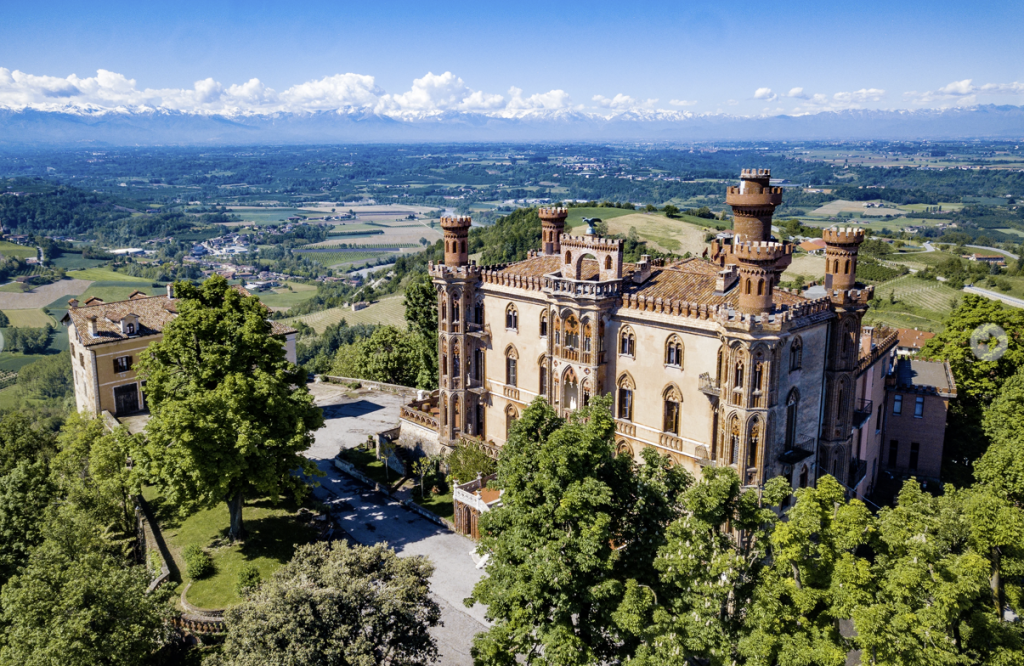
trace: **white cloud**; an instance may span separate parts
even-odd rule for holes
[[[538,93],[524,98],[522,89],[512,86],[509,91],[510,99],[506,107],[509,111],[526,110],[555,110],[567,108],[571,105],[569,94],[559,89],[550,91],[546,93]]]
[[[754,99],[765,100],[770,102],[775,100],[778,96],[771,89],[766,87],[762,87],[757,89],[754,94]]]
[[[879,101],[885,96],[885,90],[874,88],[864,89],[852,92],[838,92],[832,97],[838,106],[854,106],[862,104],[869,101]]]
[[[385,92],[376,85],[373,76],[346,73],[326,77],[320,80],[303,83],[289,88],[281,93],[280,98],[287,110],[298,110],[307,111],[343,109],[357,107],[370,107],[376,104]]]
[[[975,104],[979,95],[1024,95],[1024,83],[1016,82],[1003,84],[989,83],[978,86],[973,83],[973,79],[966,79],[958,81],[954,81],[933,91],[928,91],[921,93],[914,91],[904,93],[904,97],[913,103],[921,105],[956,106],[969,106]]]
[[[810,95],[807,95],[802,87],[793,87],[788,93],[783,96],[792,98],[801,99],[808,99]]]
[[[726,103],[730,106],[734,106],[739,105],[739,101],[734,99],[729,99]]]
[[[678,100],[674,99],[669,102],[671,106],[683,107],[696,105],[699,102],[695,101],[685,100]]]
[[[594,95],[592,99],[598,107],[619,111],[623,111],[635,109],[646,109],[651,108],[657,103],[658,99],[648,99],[644,101],[639,101],[629,96],[630,95],[616,94],[614,98],[608,98],[601,95]]]

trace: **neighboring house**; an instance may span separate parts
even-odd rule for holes
[[[905,356],[916,355],[931,338],[935,337],[934,333],[912,329],[896,329],[898,336],[897,353]]]
[[[496,480],[498,474],[491,474],[460,485],[456,485],[453,490],[453,498],[454,510],[453,521],[456,531],[474,539],[479,539],[478,521],[481,514],[501,506],[502,490],[487,487],[489,481]]]
[[[1006,257],[1002,255],[985,254],[973,253],[967,257],[972,261],[999,265],[1002,266],[1006,264]]]
[[[956,399],[957,389],[948,361],[928,361],[902,357],[897,360],[886,386],[886,405],[884,429],[885,454],[882,463],[884,468],[898,475],[914,476],[921,480],[929,479],[938,480],[940,476],[947,414],[950,399]]]
[[[643,449],[652,448],[698,476],[705,466],[732,467],[747,487],[761,487],[770,477],[785,476],[794,487],[812,485],[821,474],[829,473],[861,495],[873,484],[880,449],[875,404],[884,402],[882,384],[897,337],[893,331],[860,328],[874,288],[856,283],[857,254],[865,234],[859,229],[825,229],[826,271],[822,297],[813,298],[775,286],[792,259],[793,245],[771,242],[771,213],[782,200],[782,189],[770,186],[768,170],[743,170],[739,186],[727,188],[726,201],[733,208],[735,237],[711,242],[708,259],[624,262],[622,240],[563,233],[567,210],[542,208],[542,249],[511,265],[479,267],[468,260],[469,217],[443,218],[445,263],[429,265],[438,297],[439,390],[428,399],[402,408],[402,444],[443,451],[470,441],[494,454],[506,443],[511,426],[535,398],[544,397],[561,416],[568,416],[599,395],[612,394],[617,454],[638,457]]]
[[[68,329],[77,411],[98,415],[105,411],[117,416],[143,411],[145,407],[144,395],[133,368],[140,355],[151,343],[161,340],[163,328],[177,315],[177,303],[169,284],[166,295],[150,296],[137,290],[127,300],[108,303],[94,297],[81,306],[76,299],[69,300],[69,310],[61,321]],[[284,339],[287,359],[296,363],[295,330],[271,319],[272,334]]]
[[[827,246],[823,239],[812,239],[800,243],[798,247],[810,254],[823,255]]]

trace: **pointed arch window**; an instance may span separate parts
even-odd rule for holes
[[[738,360],[735,366],[734,375],[733,388],[742,388],[744,385],[744,378],[745,370],[743,360]]]
[[[730,423],[729,436],[729,465],[737,464],[740,449],[741,435],[739,421],[737,417],[733,416]]]
[[[506,309],[506,329],[517,331],[518,329],[518,310],[514,304],[509,304]]]
[[[588,322],[583,325],[582,332],[582,344],[584,352],[592,352],[592,325]]]
[[[618,394],[617,399],[618,407],[617,412],[618,418],[629,421],[633,419],[633,404],[635,385],[631,377],[627,374],[622,374],[617,383]]]
[[[484,322],[484,302],[482,300],[475,302],[474,309],[474,323],[482,326]]]
[[[506,350],[506,385],[513,386],[517,386],[517,373],[518,354],[514,347],[510,345]]]
[[[620,335],[619,354],[624,356],[635,357],[635,347],[636,341],[635,334],[631,328],[627,326],[622,329]]]
[[[548,333],[548,313],[545,309],[545,311],[541,313],[540,320],[540,337],[547,337]]]
[[[458,323],[460,320],[460,294],[456,292],[453,296],[452,306],[452,310],[451,314],[453,323]]]
[[[453,341],[452,350],[452,376],[457,379],[461,378],[461,356],[459,346],[457,341]]]
[[[677,335],[673,334],[667,339],[665,349],[665,364],[671,366],[678,367],[682,367],[683,363],[683,344],[681,338]]]
[[[546,358],[543,354],[539,361],[539,395],[545,397],[547,394],[548,375],[547,371]]]
[[[663,431],[676,435],[680,435],[680,426],[681,406],[682,398],[679,390],[675,385],[670,385],[663,393]]]
[[[564,346],[566,349],[575,350],[579,348],[580,340],[580,328],[579,323],[575,316],[571,315],[566,319],[564,331]]]
[[[802,368],[802,341],[799,337],[794,339],[790,347],[790,372],[798,370]]]
[[[797,424],[799,397],[798,391],[794,388],[790,392],[787,398],[786,407],[786,420],[785,443],[787,450],[795,447],[796,443]]]
[[[585,379],[581,385],[582,399],[582,404],[584,407],[588,406],[592,393],[591,383],[589,379]]]
[[[484,351],[480,348],[476,348],[473,352],[472,373],[473,379],[477,381],[482,381],[484,374]]]
[[[754,468],[758,466],[759,454],[759,449],[761,442],[763,429],[763,425],[760,419],[754,419],[751,424],[747,444],[747,459],[746,464],[747,468]]]

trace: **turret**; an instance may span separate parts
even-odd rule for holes
[[[468,264],[468,232],[471,225],[471,216],[456,216],[454,217],[442,217],[440,223],[444,232],[445,254],[445,264],[450,267],[464,266]]]
[[[826,263],[825,288],[830,291],[852,289],[856,284],[856,266],[859,247],[865,238],[863,229],[847,228],[830,228],[823,230],[823,239],[826,244]]]
[[[770,239],[772,219],[775,208],[782,203],[782,188],[770,187],[770,169],[742,169],[740,186],[728,187],[725,202],[732,207],[734,216],[733,230],[736,242],[765,242]]]
[[[545,255],[556,255],[560,254],[560,238],[564,231],[565,223],[568,213],[567,208],[539,208],[538,213],[542,223],[542,253]]]
[[[781,259],[792,252],[792,246],[769,242],[748,242],[733,244],[732,252],[739,275],[739,290],[738,309],[745,314],[765,314],[773,310],[773,288],[777,280],[777,265]]]

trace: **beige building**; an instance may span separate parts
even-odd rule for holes
[[[856,283],[857,251],[865,236],[860,229],[825,230],[826,280],[816,296],[778,288],[779,277],[792,260],[793,245],[771,240],[772,213],[782,200],[782,189],[770,186],[768,170],[743,170],[739,184],[725,194],[735,216],[734,238],[713,241],[705,258],[662,263],[644,257],[637,263],[624,262],[622,241],[598,237],[591,229],[581,237],[564,234],[566,209],[540,209],[543,247],[519,263],[484,268],[467,261],[468,218],[443,218],[445,263],[429,267],[438,293],[440,389],[435,397],[403,408],[403,428],[416,433],[407,444],[452,446],[471,440],[497,451],[507,440],[510,426],[535,397],[542,396],[565,416],[598,394],[613,394],[619,454],[635,455],[651,446],[698,475],[705,466],[734,466],[747,486],[757,486],[780,474],[797,486],[811,484],[821,472],[860,486],[869,437],[854,438],[863,423],[864,399],[878,388],[896,338],[883,331],[867,332],[868,344],[862,341],[861,321],[874,288]]]
[[[69,300],[69,309],[62,322],[68,329],[77,411],[98,415],[105,411],[118,416],[143,411],[145,407],[144,395],[133,368],[140,355],[151,343],[161,340],[163,328],[176,316],[177,310],[172,288],[168,286],[166,295],[149,296],[138,290],[128,300],[108,303],[94,297],[81,306],[76,299]],[[287,358],[291,363],[296,363],[295,330],[271,320],[273,334],[284,339]]]

